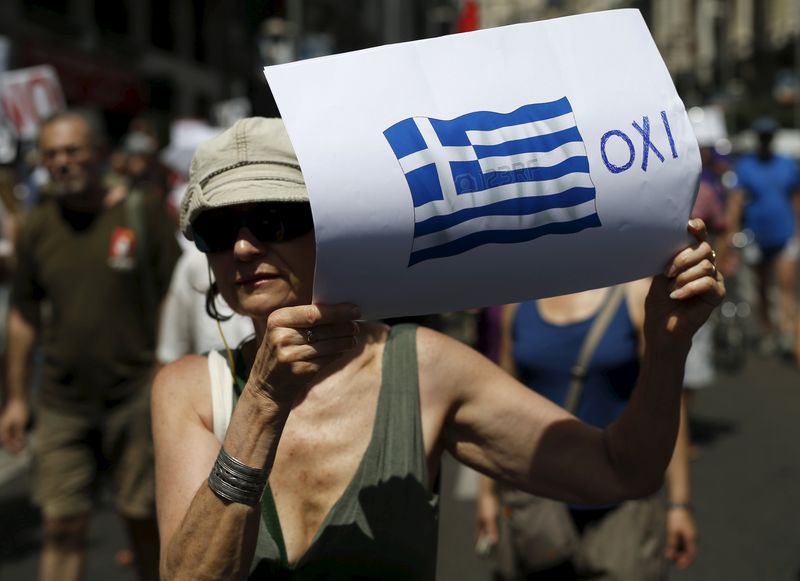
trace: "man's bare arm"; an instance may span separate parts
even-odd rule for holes
[[[24,446],[24,435],[29,416],[29,410],[27,388],[29,364],[34,347],[36,343],[38,326],[38,304],[32,303],[20,306],[12,306],[9,312],[7,327],[7,347],[6,378],[3,396],[3,407],[0,416],[0,443],[13,453],[18,453]]]

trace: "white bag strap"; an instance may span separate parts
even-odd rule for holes
[[[216,351],[210,351],[208,355],[208,363],[212,404],[212,414],[214,434],[221,443],[224,439],[233,409],[233,377],[225,358]]]

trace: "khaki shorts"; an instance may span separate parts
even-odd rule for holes
[[[149,411],[149,390],[143,390],[143,394],[133,400],[113,407],[100,421],[93,421],[83,416],[64,413],[50,407],[41,406],[38,413],[33,447],[34,500],[40,506],[45,517],[57,518],[89,513],[103,478],[108,477],[112,486],[114,502],[119,513],[130,518],[148,518],[154,516],[154,464]]]

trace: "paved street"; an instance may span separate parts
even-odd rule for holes
[[[733,379],[724,378],[714,387],[699,395],[693,413],[695,433],[707,440],[701,456],[694,464],[695,501],[701,536],[698,560],[690,570],[673,576],[674,581],[795,581],[800,579],[800,421],[800,373],[773,359],[768,360],[752,356],[742,376]]]
[[[800,577],[800,388],[800,374],[781,362],[751,355],[743,373],[735,377],[721,376],[716,385],[698,394],[693,410],[693,428],[702,445],[700,458],[693,463],[696,509],[701,535],[698,561],[689,571],[673,574],[670,581],[797,581]],[[36,556],[41,538],[37,516],[28,503],[27,478],[18,469],[8,472],[8,459],[0,459],[0,478],[8,479],[0,487],[0,580],[35,580]],[[472,549],[473,506],[470,501],[456,499],[453,492],[457,479],[457,467],[450,459],[444,464],[443,500],[440,542],[439,580],[488,580],[489,563],[474,556]],[[113,565],[114,552],[124,545],[124,534],[115,516],[105,507],[93,521],[90,543],[89,579],[134,579],[130,572]],[[461,482],[460,496],[470,493],[465,488]]]
[[[41,543],[41,531],[38,514],[29,503],[29,477],[23,472],[0,487],[0,571],[0,581],[31,581],[36,579],[38,553]],[[125,533],[120,522],[108,505],[103,505],[93,519],[88,546],[90,557],[87,564],[87,580],[96,580],[135,581],[136,577],[131,570],[118,567],[114,564],[114,556],[117,550],[126,547]]]

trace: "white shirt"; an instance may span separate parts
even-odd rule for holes
[[[207,314],[205,308],[205,294],[209,286],[209,272],[206,257],[193,246],[186,249],[176,265],[164,304],[157,348],[157,358],[160,363],[168,363],[190,353],[204,353],[225,348],[216,321]],[[232,318],[221,323],[222,329],[229,346],[233,348],[245,338],[254,334],[254,328],[251,320],[247,317],[233,313],[222,297],[217,296],[216,305],[218,312],[223,315],[233,314]]]

